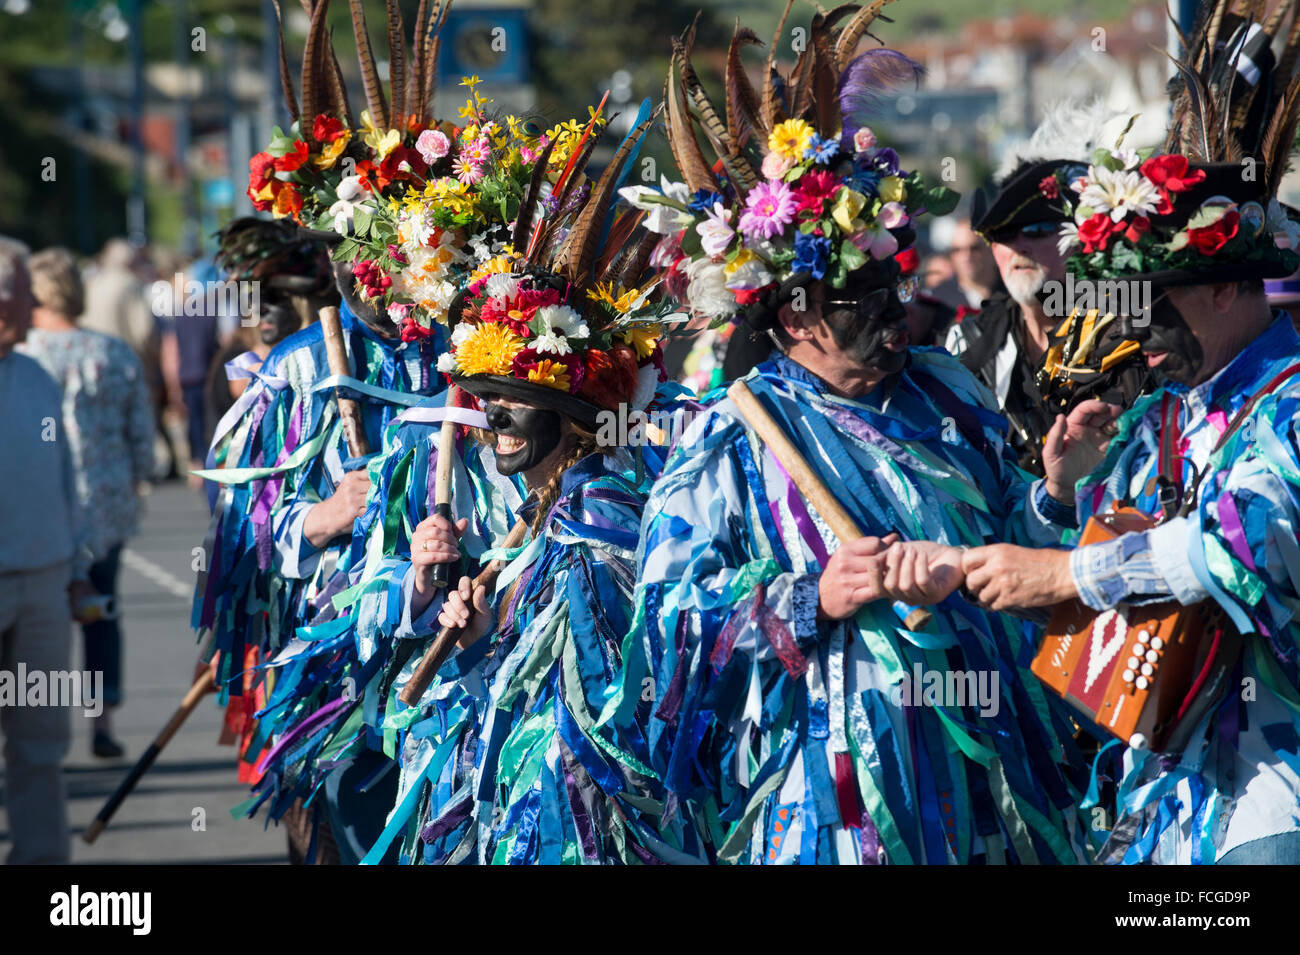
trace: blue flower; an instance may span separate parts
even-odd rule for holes
[[[894,149],[887,147],[876,149],[872,155],[872,161],[881,174],[887,176],[896,176],[900,174],[899,158]]]
[[[707,189],[702,189],[693,193],[687,204],[689,210],[698,214],[712,211],[715,204],[723,198],[721,194]]]
[[[791,264],[792,270],[796,272],[810,272],[818,281],[824,277],[831,246],[831,241],[828,237],[799,232],[796,236],[794,242],[795,257]]]
[[[804,153],[803,159],[811,159],[818,163],[827,164],[839,151],[839,143],[833,139],[824,139],[814,133]]]
[[[859,169],[845,179],[845,184],[850,188],[869,197],[875,197],[878,192],[878,184],[882,177],[881,173],[873,169]]]

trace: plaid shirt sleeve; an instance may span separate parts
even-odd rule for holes
[[[1146,532],[1124,534],[1112,540],[1076,548],[1070,556],[1071,574],[1083,603],[1095,611],[1107,610],[1122,601],[1137,603],[1174,598],[1185,604],[1193,603],[1209,595],[1196,578],[1187,556],[1192,542],[1186,538],[1196,529],[1187,518],[1177,518]]]

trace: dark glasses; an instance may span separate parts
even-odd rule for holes
[[[854,309],[861,314],[870,314],[882,308],[886,304],[891,288],[886,287],[873,290],[854,300],[846,300],[824,299],[822,304]],[[904,276],[892,288],[901,304],[908,304],[914,299],[919,287],[919,276]]]

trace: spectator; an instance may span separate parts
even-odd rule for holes
[[[93,559],[88,576],[96,592],[116,604],[119,563],[124,543],[137,529],[139,513],[138,484],[150,478],[154,423],[143,365],[125,342],[111,336],[78,328],[75,317],[82,312],[84,292],[76,263],[70,252],[54,247],[34,255],[28,263],[36,306],[32,313],[32,329],[22,350],[41,364],[63,389],[62,419],[72,455],[77,499],[84,514],[88,516],[86,542]],[[122,637],[118,615],[111,613],[82,621],[86,670],[104,673],[104,709],[97,719],[91,748],[96,757],[121,757],[123,749],[111,736],[111,710],[122,702]]]
[[[1002,289],[1002,283],[993,253],[987,242],[973,230],[969,218],[957,222],[953,231],[952,245],[948,252],[962,297],[969,309],[979,309],[983,301]]]
[[[32,316],[31,283],[21,254],[0,243],[0,400],[5,412],[0,418],[0,553],[0,669],[15,674],[21,665],[29,672],[67,671],[70,661],[70,604],[86,595],[83,527],[76,502],[71,457],[65,429],[58,425],[62,406],[58,386],[36,361],[13,350],[25,338]],[[70,854],[65,793],[60,767],[67,750],[70,732],[68,709],[58,706],[0,706],[0,729],[4,736],[5,779],[8,826],[13,843],[8,864],[66,864]]]

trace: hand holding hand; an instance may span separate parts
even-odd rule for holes
[[[491,617],[485,586],[474,586],[469,576],[462,576],[457,587],[448,590],[444,604],[439,614],[438,621],[441,626],[463,630],[457,642],[462,649],[469,647],[487,633],[491,623]]]
[[[967,589],[983,607],[995,611],[1053,605],[1078,596],[1069,567],[1069,552],[1049,548],[1033,549],[1004,544],[996,544],[972,549],[964,552],[962,564]]]
[[[884,581],[885,565],[880,555],[898,540],[898,534],[891,534],[883,538],[866,536],[841,545],[830,558],[819,579],[819,616],[827,619],[840,620],[850,617],[863,605],[884,595]]]
[[[886,596],[915,606],[927,605],[941,602],[960,586],[963,580],[961,548],[928,541],[895,542],[884,554],[886,573],[883,583]]]

